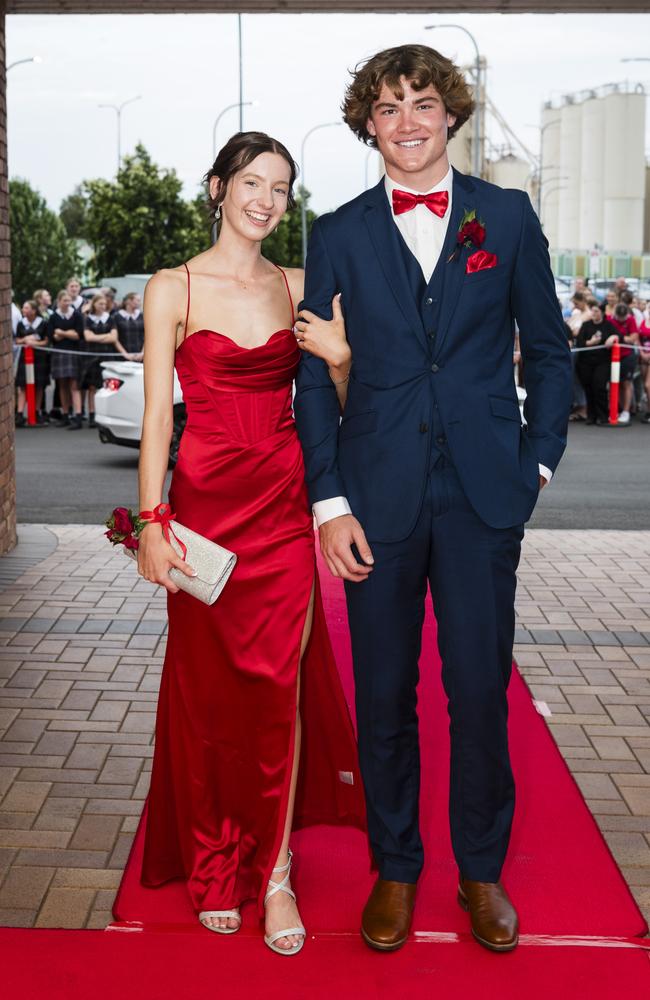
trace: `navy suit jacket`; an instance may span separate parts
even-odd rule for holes
[[[453,261],[443,261],[443,289],[434,342],[429,341],[420,309],[412,291],[383,182],[314,223],[307,254],[304,307],[329,320],[333,295],[340,291],[353,360],[346,405],[341,421],[336,392],[324,361],[303,353],[296,380],[295,415],[303,449],[310,502],[345,495],[370,541],[394,542],[409,537],[420,511],[431,459],[434,404],[464,491],[480,518],[492,527],[505,528],[529,519],[538,497],[540,463],[554,471],[564,451],[572,393],[570,355],[549,261],[548,244],[526,193],[498,187],[454,170],[450,225],[454,242],[464,210],[474,209],[487,228],[483,249],[498,256],[495,267],[466,274],[466,259],[474,251],[465,247]],[[524,411],[528,427],[522,427],[513,375],[514,318],[519,326],[527,395]]]

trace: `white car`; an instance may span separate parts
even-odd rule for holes
[[[143,363],[139,362],[115,360],[102,362],[103,386],[95,394],[95,408],[100,440],[105,443],[135,448],[140,446],[144,408]],[[170,448],[170,464],[174,465],[177,459],[179,446],[186,419],[185,405],[177,375],[174,370],[173,395],[174,426]]]

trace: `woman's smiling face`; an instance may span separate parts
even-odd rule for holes
[[[276,228],[287,209],[291,178],[290,168],[285,158],[277,153],[265,152],[260,154],[245,167],[234,175],[228,185],[221,207],[224,223],[249,240],[261,241]],[[211,178],[211,192],[214,196],[218,189],[218,178]]]

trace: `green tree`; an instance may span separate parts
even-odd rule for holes
[[[151,273],[161,268],[175,266],[209,246],[209,226],[202,211],[200,197],[188,203],[181,198],[181,183],[175,171],[158,168],[142,144],[137,144],[134,155],[126,157],[115,181],[111,182],[101,179],[83,182],[83,191],[89,202],[84,235],[94,250],[93,265],[99,278],[102,274]]]
[[[305,199],[308,235],[317,216],[309,207],[310,192],[300,186],[296,195],[296,207],[285,215],[276,229],[263,243],[263,252],[266,257],[278,265],[285,267],[303,267],[301,209],[303,197]]]
[[[86,216],[88,207],[87,200],[81,185],[77,185],[73,192],[62,200],[59,211],[59,216],[70,238],[85,239],[85,234]]]
[[[79,268],[80,262],[74,242],[69,237],[61,220],[48,206],[44,198],[31,186],[27,180],[17,178],[9,181],[9,218],[11,237],[11,262],[14,299],[18,304],[29,298],[37,287],[47,287],[55,295]]]

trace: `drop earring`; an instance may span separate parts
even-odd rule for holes
[[[214,216],[215,222],[219,220],[221,216],[221,212],[220,205],[217,205],[217,206],[214,212]]]

